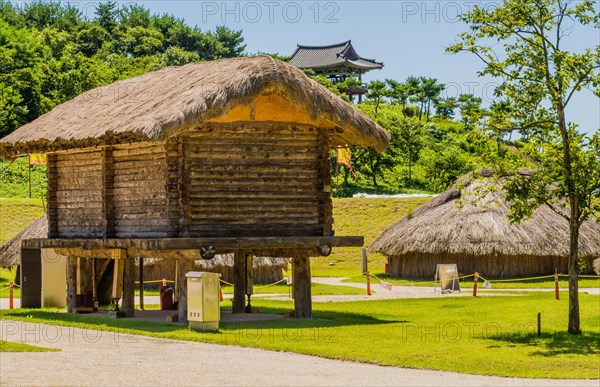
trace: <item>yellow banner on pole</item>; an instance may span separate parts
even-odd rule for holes
[[[47,163],[47,159],[46,154],[30,154],[29,157],[29,163],[32,165],[46,165]]]

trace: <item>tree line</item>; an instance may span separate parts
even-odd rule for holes
[[[213,31],[202,32],[200,28],[186,25],[184,21],[168,14],[152,14],[146,7],[130,4],[122,7],[113,1],[99,4],[90,18],[85,17],[76,7],[55,2],[36,1],[19,6],[4,0],[0,0],[0,137],[4,136],[62,103],[90,89],[168,66],[185,64],[190,62],[239,56],[243,54],[245,47],[242,33],[220,25]]]

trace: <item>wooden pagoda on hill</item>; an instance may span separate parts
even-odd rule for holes
[[[383,68],[383,63],[361,57],[356,51],[352,45],[350,40],[342,43],[324,46],[316,46],[298,45],[291,57],[290,64],[302,69],[311,69],[318,74],[323,75],[335,83],[343,82],[352,77],[358,79],[362,83],[362,75],[371,70]],[[366,92],[366,87],[361,83],[358,87],[349,88],[346,92],[351,99],[356,95],[361,103],[362,97]]]
[[[233,253],[235,278],[233,312],[243,312],[251,278],[247,273],[253,256],[293,257],[293,281],[296,317],[312,317],[309,256],[328,255],[334,246],[361,246],[364,238],[333,236],[329,150],[336,145],[373,147],[382,152],[389,142],[389,134],[370,119],[291,66],[266,56],[190,64],[167,68],[89,91],[63,104],[0,140],[0,156],[9,158],[32,153],[46,153],[48,162],[48,238],[24,240],[22,249],[51,248],[68,257],[68,311],[76,309],[80,293],[96,285],[92,277],[101,259],[114,260],[115,279],[123,279],[122,311],[133,316],[134,257],[168,258],[179,260],[179,321],[187,321],[186,273],[196,258],[210,259],[215,254]],[[95,258],[90,268],[84,258]]]

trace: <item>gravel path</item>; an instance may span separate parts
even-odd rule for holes
[[[598,380],[554,380],[489,377],[448,372],[405,369],[325,359],[309,356],[247,348],[151,338],[147,337],[22,322],[0,320],[0,338],[7,341],[22,342],[47,347],[60,348],[62,352],[46,353],[0,353],[0,386],[25,385],[63,386],[74,385],[86,386],[161,385],[282,385],[323,386],[339,385],[348,386],[362,385],[455,386],[598,386]]]

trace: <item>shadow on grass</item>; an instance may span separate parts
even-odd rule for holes
[[[68,314],[64,310],[56,309],[47,310],[39,309],[16,309],[9,311],[0,311],[0,318],[10,319],[66,326],[73,326],[84,329],[119,330],[131,330],[132,333],[149,334],[175,333],[188,330],[188,326],[177,323],[164,323],[131,319],[116,319],[103,316]],[[240,329],[286,329],[317,328],[321,327],[328,328],[355,325],[376,325],[408,322],[396,320],[382,320],[366,315],[327,311],[319,311],[314,313],[314,319],[286,319],[273,321],[221,323],[221,331],[234,331]],[[260,307],[263,313],[283,313],[285,309]],[[215,335],[220,334],[216,331]]]
[[[565,354],[600,355],[600,333],[596,332],[589,332],[578,335],[574,335],[564,332],[557,332],[555,333],[543,333],[540,337],[535,333],[522,334],[516,333],[489,337],[489,339],[509,343],[531,346],[539,349],[531,353],[532,356],[553,356]]]

